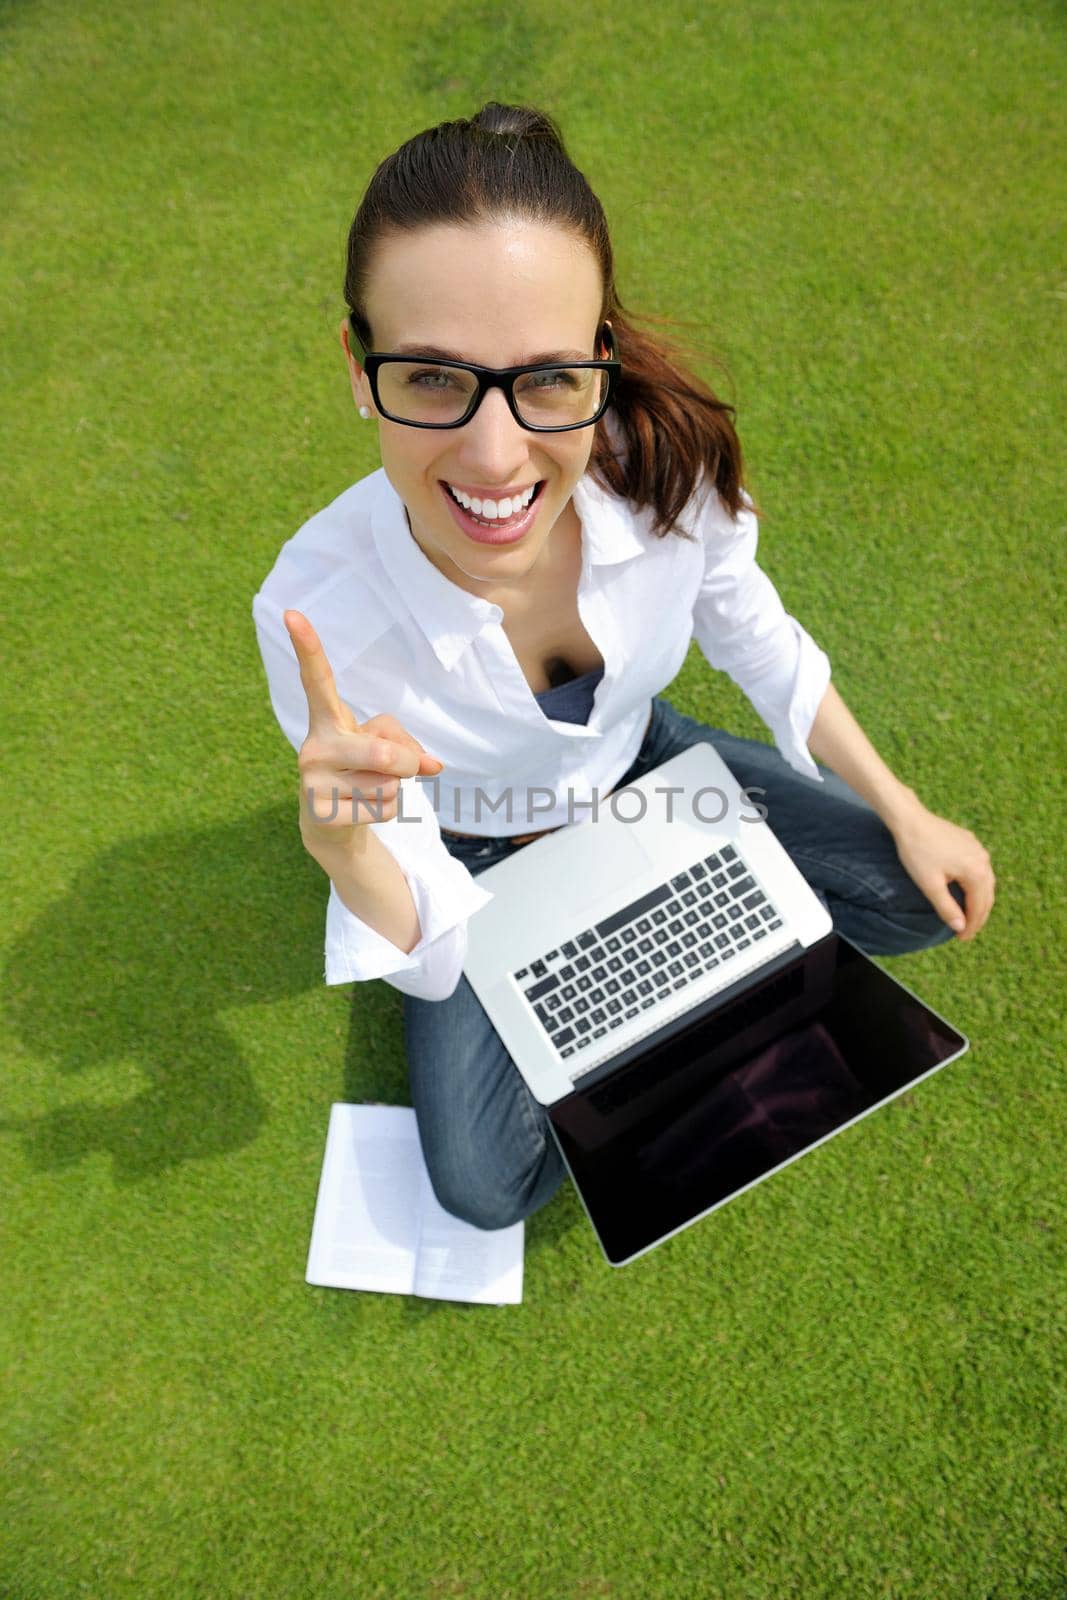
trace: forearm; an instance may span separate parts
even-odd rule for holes
[[[902,819],[922,806],[918,796],[893,773],[877,752],[837,691],[830,681],[819,707],[807,743],[813,757],[830,768],[872,807],[891,830]]]
[[[372,929],[408,954],[422,937],[417,911],[403,871],[392,854],[368,825],[341,849],[333,850],[319,846],[309,852],[328,875],[344,905]]]

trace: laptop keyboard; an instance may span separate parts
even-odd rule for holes
[[[721,965],[783,925],[781,917],[733,846],[728,844],[592,927],[512,974],[561,1058],[579,1056],[610,1032]]]

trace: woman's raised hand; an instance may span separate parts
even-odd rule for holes
[[[309,711],[309,729],[298,758],[301,781],[300,824],[304,845],[316,859],[323,853],[334,854],[364,833],[367,824],[396,817],[400,778],[440,773],[444,764],[430,754],[389,714],[380,714],[360,725],[338,695],[332,671],[312,623],[301,613],[290,608],[282,615],[296,654]]]

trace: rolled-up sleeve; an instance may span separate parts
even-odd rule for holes
[[[447,999],[457,987],[467,949],[467,923],[471,915],[492,899],[492,892],[478,887],[467,868],[448,853],[423,784],[414,778],[401,780],[398,813],[393,819],[368,824],[400,866],[412,895],[420,925],[420,939],[410,952],[405,952],[368,925],[343,903],[331,879],[326,909],[325,980],[327,985],[381,978],[405,994],[429,1000]],[[277,609],[258,596],[252,605],[258,644],[266,673],[271,704],[283,733],[298,753],[308,733],[308,710],[295,653]]]
[[[706,497],[697,527],[704,534],[705,570],[693,611],[693,636],[710,666],[726,672],[744,693],[768,727],[782,756],[794,769],[821,782],[822,778],[806,742],[831,676],[830,660],[797,620],[786,612],[774,585],[757,564],[758,524],[746,494],[747,505],[735,521],[715,491]]]
[[[415,904],[421,931],[419,941],[408,954],[367,925],[344,905],[332,881],[327,905],[325,980],[328,985],[381,977],[404,994],[433,1001],[448,998],[456,989],[467,952],[467,924],[471,915],[492,899],[492,893],[477,886],[468,869],[449,854],[421,782],[408,778],[401,781],[401,800],[397,816],[389,821],[369,824],[402,868]]]

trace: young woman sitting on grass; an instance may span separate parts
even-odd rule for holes
[[[549,117],[536,109],[489,103],[472,119],[447,122],[407,140],[374,174],[350,228],[341,340],[360,417],[376,424],[382,464],[309,520],[285,545],[252,606],[274,712],[299,756],[301,840],[331,880],[326,919],[326,983],[384,978],[402,993],[412,1099],[432,1184],[443,1207],[483,1228],[504,1227],[544,1206],[566,1174],[547,1122],[462,973],[469,916],[490,899],[476,875],[544,832],[592,816],[590,806],[701,739],[712,743],[743,787],[758,790],[770,826],[846,937],[868,953],[892,955],[978,934],[994,902],[989,854],[970,831],[933,813],[881,760],[830,681],[829,659],[785,608],[756,560],[758,510],[743,487],[742,451],[727,406],[680,364],[670,344],[632,325],[618,296],[605,214]],[[682,668],[692,636],[709,664],[733,677],[773,734],[774,745],[742,738],[679,713],[661,693]]]

